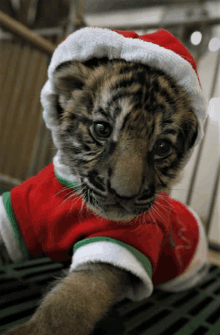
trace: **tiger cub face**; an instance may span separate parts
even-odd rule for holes
[[[186,162],[197,135],[198,122],[194,112],[190,106],[190,100],[186,93],[176,84],[174,80],[162,71],[146,65],[120,60],[94,59],[84,63],[76,62],[68,62],[58,66],[54,74],[53,81],[57,96],[57,109],[60,121],[59,138],[59,147],[63,164],[68,165],[74,175],[78,176],[81,195],[87,206],[100,216],[113,220],[119,220],[128,221],[149,210],[154,202],[156,195],[162,191],[168,190],[175,181]]]

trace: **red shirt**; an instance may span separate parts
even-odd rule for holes
[[[52,163],[35,176],[30,178],[3,196],[4,203],[7,203],[6,210],[11,222],[13,221],[20,236],[20,245],[25,243],[32,256],[38,257],[44,254],[55,260],[60,261],[70,259],[69,251],[76,243],[85,239],[97,237],[105,237],[124,243],[136,249],[142,257],[142,263],[150,262],[152,269],[152,281],[156,284],[172,279],[184,272],[194,255],[199,239],[199,230],[197,221],[189,210],[181,203],[169,197],[165,192],[159,195],[152,210],[139,216],[138,220],[132,220],[128,223],[109,220],[97,217],[93,212],[82,205],[82,201],[72,188],[74,187],[73,183],[69,183],[68,187],[63,186],[54,171],[53,163]],[[73,197],[69,197],[72,191]]]

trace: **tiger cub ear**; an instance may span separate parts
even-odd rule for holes
[[[190,112],[187,117],[186,115],[181,125],[180,126],[180,131],[178,135],[178,139],[180,144],[181,142],[181,147],[188,151],[189,150],[192,148],[195,143],[196,139],[198,135],[199,122],[197,117],[194,111],[192,110],[190,110]]]
[[[67,62],[63,63],[56,68],[53,75],[53,82],[55,91],[58,96],[58,100],[61,108],[65,110],[67,103],[71,97],[71,93],[75,90],[82,90],[92,70],[81,63],[76,61],[72,62]]]

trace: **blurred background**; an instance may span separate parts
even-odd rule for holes
[[[209,108],[209,115],[205,127],[205,136],[203,142],[196,149],[190,161],[186,167],[182,181],[173,188],[172,196],[186,203],[198,212],[206,228],[212,260],[220,264],[220,229],[220,180],[220,80],[219,72],[220,50],[220,1],[190,1],[173,0],[169,1],[155,0],[136,1],[128,0],[25,0],[0,0],[0,6],[0,181],[0,191],[12,188],[39,171],[51,162],[55,153],[50,135],[42,120],[42,109],[40,103],[40,92],[47,78],[47,69],[52,53],[56,46],[65,36],[78,29],[85,26],[97,26],[123,30],[133,30],[140,34],[152,32],[162,28],[166,28],[184,43],[193,55],[197,63],[200,79]]]

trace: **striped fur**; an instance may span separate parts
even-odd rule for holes
[[[95,211],[98,215],[114,220],[130,220],[152,207],[156,196],[159,192],[170,189],[187,161],[196,138],[198,129],[198,121],[191,107],[191,101],[183,89],[176,85],[175,80],[160,70],[144,65],[121,60],[93,59],[83,64],[79,62],[70,62],[59,65],[54,74],[53,81],[58,96],[57,105],[60,120],[59,147],[63,163],[68,165],[73,173],[79,177],[81,193],[88,207]]]

